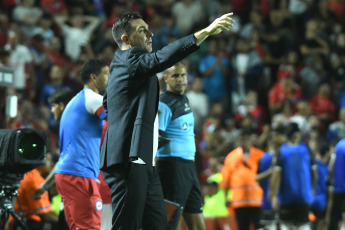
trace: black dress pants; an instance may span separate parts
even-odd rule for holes
[[[126,164],[118,164],[106,169],[102,169],[104,178],[111,190],[113,216],[112,219],[112,230],[136,230],[140,229],[147,230],[165,230],[167,227],[167,218],[162,189],[158,175],[154,167],[143,164],[128,163]]]

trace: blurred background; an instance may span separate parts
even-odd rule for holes
[[[14,78],[10,85],[0,80],[1,126],[6,129],[31,128],[45,130],[49,138],[49,150],[55,163],[59,157],[58,138],[58,122],[54,120],[48,99],[57,89],[68,88],[77,93],[83,86],[79,74],[81,64],[91,58],[102,58],[110,63],[118,47],[113,39],[111,29],[115,20],[125,12],[134,11],[140,12],[154,34],[153,41],[153,50],[155,51],[175,40],[205,27],[217,17],[228,12],[233,12],[236,21],[232,29],[204,42],[198,51],[183,61],[188,67],[188,95],[195,117],[195,133],[197,141],[196,164],[205,196],[210,196],[213,187],[209,178],[220,172],[226,155],[237,146],[237,138],[243,130],[250,130],[249,142],[266,152],[270,151],[273,130],[277,127],[294,122],[298,124],[302,139],[308,144],[313,155],[317,157],[320,141],[326,141],[330,148],[345,136],[345,0],[151,0],[2,0],[0,4],[0,74],[11,72]],[[214,220],[218,214],[212,212],[204,214]],[[164,81],[161,81],[161,91],[165,89]]]

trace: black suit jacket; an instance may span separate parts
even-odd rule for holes
[[[120,51],[116,52],[110,66],[110,73],[106,92],[104,96],[103,103],[105,109],[108,114],[108,125],[101,151],[100,158],[100,168],[104,169],[116,164],[129,162],[130,158],[134,160],[140,157],[147,165],[152,165],[153,147],[153,130],[155,118],[157,113],[159,96],[159,87],[156,73],[163,71],[186,57],[193,52],[198,49],[193,34],[175,41],[157,52],[149,53],[144,49],[139,47],[134,47],[128,50]]]

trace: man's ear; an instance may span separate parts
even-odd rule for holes
[[[60,102],[59,105],[61,110],[64,110],[65,108],[65,104],[62,102]]]
[[[121,40],[126,44],[129,44],[130,43],[129,38],[130,37],[126,34],[124,34],[121,36]]]
[[[94,74],[90,74],[90,80],[95,80],[96,79],[96,75]]]
[[[168,76],[166,75],[164,75],[163,78],[165,83],[167,83]]]

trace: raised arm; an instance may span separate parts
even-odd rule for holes
[[[156,52],[152,53],[148,53],[144,48],[136,47],[132,48],[127,57],[128,61],[127,66],[128,64],[131,76],[151,76],[156,73],[160,72],[170,67],[177,62],[182,60],[189,55],[198,49],[198,47],[207,37],[218,34],[224,30],[229,30],[233,25],[234,20],[231,17],[232,13],[224,15],[217,19],[210,25],[204,29],[197,32],[193,35],[188,36],[177,40],[169,44],[160,50]]]
[[[224,15],[216,19],[207,27],[193,34],[196,40],[196,45],[199,46],[200,46],[203,41],[206,40],[207,37],[218,34],[225,30],[229,30],[233,25],[233,24],[235,21],[230,17],[234,14],[232,13],[227,13],[229,14],[224,14]]]
[[[97,17],[93,16],[84,16],[83,19],[84,21],[89,23],[88,27],[90,31],[96,30],[95,29],[99,24],[101,20]]]
[[[68,19],[66,15],[60,15],[55,17],[54,16],[54,20],[57,25],[61,28],[62,28],[67,20]]]

